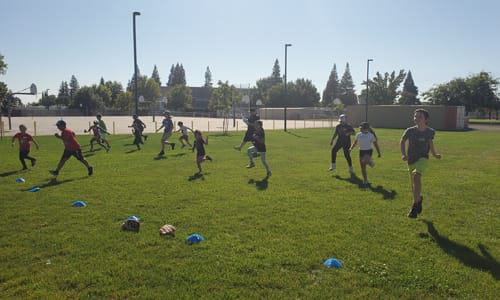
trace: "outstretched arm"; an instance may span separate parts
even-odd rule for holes
[[[403,161],[407,161],[408,159],[406,151],[406,139],[402,138],[400,141],[400,147],[402,158]]]
[[[432,140],[429,140],[429,142],[430,150],[433,156],[438,159],[441,159],[441,154],[437,153],[436,151]]]

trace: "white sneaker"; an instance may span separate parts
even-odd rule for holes
[[[331,171],[335,170],[336,168],[336,164],[334,163],[332,163],[330,168],[328,169]]]
[[[370,159],[369,163],[368,161],[368,165],[371,167],[374,167],[375,165],[375,163],[373,159]]]
[[[350,167],[349,168],[349,173],[354,174],[354,171],[352,166]]]

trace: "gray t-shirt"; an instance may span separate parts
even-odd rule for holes
[[[406,129],[402,137],[405,140],[409,140],[408,153],[408,164],[412,164],[416,162],[420,158],[429,158],[429,152],[430,150],[429,141],[433,139],[435,134],[434,129],[428,127],[423,131],[419,131],[416,126]]]

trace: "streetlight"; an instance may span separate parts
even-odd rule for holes
[[[133,36],[134,56],[134,89],[135,109],[135,114],[138,115],[138,100],[137,93],[138,95],[137,86],[137,61],[136,40],[136,16],[140,16],[141,14],[142,13],[135,11],[137,12],[133,12]]]
[[[284,130],[286,133],[287,129],[287,48],[293,45],[291,44],[285,44],[285,65],[284,84],[285,97],[284,110]]]
[[[373,59],[368,59],[367,62],[367,73],[366,86],[366,90],[365,107],[365,122],[368,122],[368,108],[369,84],[369,65],[372,60],[373,62]]]

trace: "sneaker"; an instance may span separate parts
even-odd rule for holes
[[[352,166],[350,167],[349,168],[349,173],[354,174],[354,171]]]
[[[91,166],[89,167],[88,168],[88,176],[91,176],[93,173],[93,167]]]
[[[105,148],[107,154],[109,152],[110,148],[111,147],[107,147],[108,148]]]
[[[58,176],[59,174],[59,172],[55,170],[49,170],[49,173],[54,176]]]
[[[144,135],[143,138],[144,136],[144,141],[147,141],[148,135]]]
[[[241,151],[241,148],[237,146],[234,146],[233,148],[238,151]]]
[[[255,164],[254,163],[250,163],[250,164],[245,167],[247,168],[251,168],[255,167]]]
[[[272,175],[271,171],[268,171],[267,173],[267,177],[271,177]]]
[[[417,208],[417,214],[421,214],[423,209],[423,196],[420,196],[420,200],[418,204],[416,210]]]
[[[185,148],[187,146],[184,144],[182,144],[181,149]]]
[[[22,170],[28,170],[28,168],[27,167],[23,167]]]
[[[364,187],[368,187],[370,184],[367,180],[363,180],[362,186]]]
[[[206,160],[212,161],[213,160],[210,156],[206,155],[205,159],[206,157]]]
[[[371,167],[374,167],[375,165],[375,163],[373,159],[370,159],[369,163],[368,161],[368,165]]]
[[[407,216],[409,217],[407,218],[417,218],[418,213],[417,212],[417,207],[413,206]]]
[[[165,154],[163,150],[159,152],[158,155],[159,156],[163,156]]]
[[[331,171],[335,170],[336,168],[336,164],[334,163],[332,163],[330,168],[328,169]]]
[[[31,162],[32,167],[34,167],[36,163],[37,160],[36,159],[32,159]]]
[[[172,143],[171,145],[171,149],[174,150],[175,146],[175,143]]]

